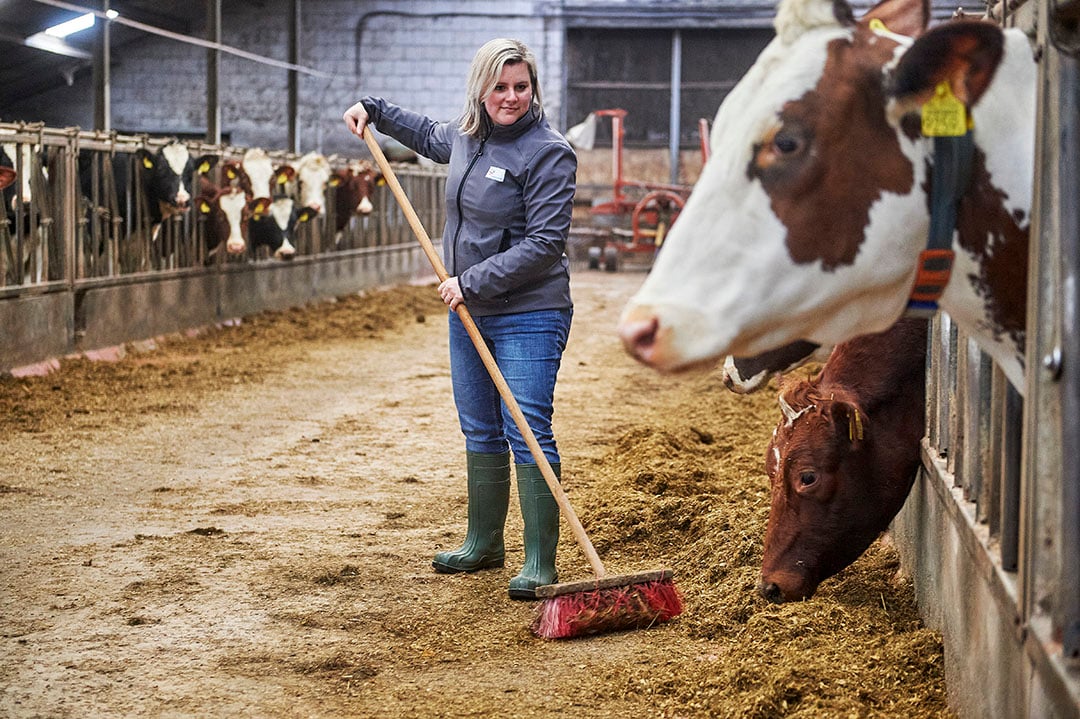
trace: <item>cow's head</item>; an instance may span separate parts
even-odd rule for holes
[[[627,350],[641,361],[660,370],[672,370],[728,355],[753,356],[800,339],[831,346],[858,335],[881,331],[893,324],[905,308],[920,251],[925,248],[929,216],[927,190],[929,140],[921,137],[916,104],[944,80],[969,108],[981,98],[1001,57],[1002,31],[987,22],[961,21],[925,32],[929,12],[924,0],[885,0],[856,22],[843,0],[782,0],[775,23],[777,35],[718,110],[711,136],[711,156],[645,282],[626,308],[618,328]]]
[[[759,592],[771,601],[790,601],[811,597],[821,582],[852,563],[886,527],[892,516],[883,519],[875,508],[881,504],[869,445],[874,428],[863,410],[847,396],[815,396],[811,383],[802,383],[800,391],[781,394],[782,417],[766,450],[765,467],[771,486],[771,509],[767,526]]]
[[[192,199],[192,191],[198,181],[212,169],[218,160],[217,155],[205,155],[194,159],[185,144],[173,141],[153,152],[141,147],[136,153],[136,160],[139,166],[145,193],[152,209],[165,219],[186,211]]]
[[[295,201],[290,197],[278,197],[268,203],[256,200],[248,230],[248,234],[253,251],[265,246],[275,259],[292,260],[297,251],[293,242],[295,230],[298,223],[306,223],[318,214],[314,209],[305,207],[297,209]]]
[[[228,254],[233,255],[243,254],[247,246],[247,228],[251,216],[257,212],[264,213],[269,200],[261,199],[256,207],[250,206],[247,195],[238,187],[229,186],[220,188],[204,188],[203,192],[196,201],[197,210],[205,223],[204,234],[209,257],[213,255],[223,246]]]
[[[253,198],[271,198],[275,189],[274,181],[275,171],[272,161],[266,151],[261,148],[251,148],[245,152],[240,164],[247,178],[249,191]]]
[[[298,161],[295,171],[299,187],[300,206],[312,208],[320,214],[325,213],[326,205],[326,190],[332,174],[330,164],[326,157],[319,153],[309,152]]]

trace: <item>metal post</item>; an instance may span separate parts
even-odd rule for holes
[[[675,29],[672,35],[671,58],[671,84],[669,132],[670,184],[679,184],[680,157],[679,153],[681,130],[681,81],[682,41],[681,30]]]
[[[220,50],[212,48],[207,50],[207,77],[206,81],[207,89],[207,119],[206,142],[218,145],[221,141],[221,118],[219,85],[220,69]],[[214,43],[221,44],[221,0],[207,0],[207,39]]]
[[[94,37],[93,68],[92,72],[94,92],[94,129],[107,132],[111,130],[111,80],[110,65],[111,61],[110,40],[110,27],[111,21],[106,18],[98,18],[95,24],[96,28]],[[100,4],[103,13],[108,13],[110,6],[110,0],[102,0]]]
[[[288,148],[295,154],[300,154],[299,133],[299,73],[293,69],[288,71],[288,96],[287,103],[288,125]],[[290,13],[288,25],[288,62],[294,65],[299,65],[300,59],[301,0],[290,0]]]
[[[1080,17],[1080,3],[1064,3],[1046,18],[1055,49],[1048,51],[1048,70],[1056,70],[1049,78],[1051,102],[1056,104],[1055,112],[1048,113],[1059,125],[1056,129],[1057,153],[1046,157],[1048,166],[1042,171],[1051,179],[1056,178],[1062,198],[1073,197],[1072,201],[1064,200],[1046,211],[1057,213],[1056,225],[1061,251],[1061,352],[1062,362],[1061,385],[1061,573],[1058,589],[1060,605],[1055,617],[1055,625],[1061,632],[1063,658],[1075,664],[1080,663],[1080,286],[1080,212],[1074,200],[1080,187],[1080,45],[1076,28]]]

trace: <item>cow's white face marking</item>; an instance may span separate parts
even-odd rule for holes
[[[292,198],[279,198],[274,200],[270,207],[269,212],[278,227],[283,231],[288,229],[293,210],[294,202]]]
[[[370,200],[367,196],[364,196],[356,208],[357,213],[366,215],[371,213],[373,209],[373,205]]]
[[[33,157],[36,147],[26,143],[2,143],[3,151],[12,162],[13,168],[17,173],[22,172],[16,177],[19,181],[19,195],[23,203],[30,203],[33,197],[31,179]],[[13,196],[10,209],[14,211],[17,206],[18,198]],[[21,154],[21,169],[18,160]]]
[[[251,183],[254,199],[269,198],[273,195],[271,183],[274,173],[272,162],[266,151],[260,148],[253,148],[244,153],[241,164]]]
[[[179,179],[179,188],[175,199],[177,204],[182,206],[187,204],[191,198],[190,193],[184,182],[184,172],[190,158],[190,153],[185,145],[177,143],[171,143],[162,147],[162,154],[171,171],[175,173]]]
[[[219,200],[219,205],[227,220],[229,230],[226,242],[226,251],[232,254],[238,254],[245,251],[246,245],[242,231],[242,222],[243,212],[247,204],[246,195],[239,190],[222,195]]]
[[[300,191],[300,201],[302,206],[314,209],[321,214],[325,213],[326,201],[326,188],[331,175],[331,169],[328,161],[323,155],[316,153],[308,153],[302,157],[296,168]]]

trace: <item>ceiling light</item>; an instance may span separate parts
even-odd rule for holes
[[[86,14],[48,28],[43,31],[46,35],[57,38],[63,38],[80,31],[93,27],[96,21],[96,17],[94,13],[86,13]],[[119,14],[113,10],[108,10],[105,15],[110,19],[115,19]]]

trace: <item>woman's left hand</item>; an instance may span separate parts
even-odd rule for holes
[[[458,278],[456,277],[450,277],[438,286],[438,291],[444,302],[449,306],[451,310],[456,310],[458,306],[464,303],[464,299],[460,286]]]

